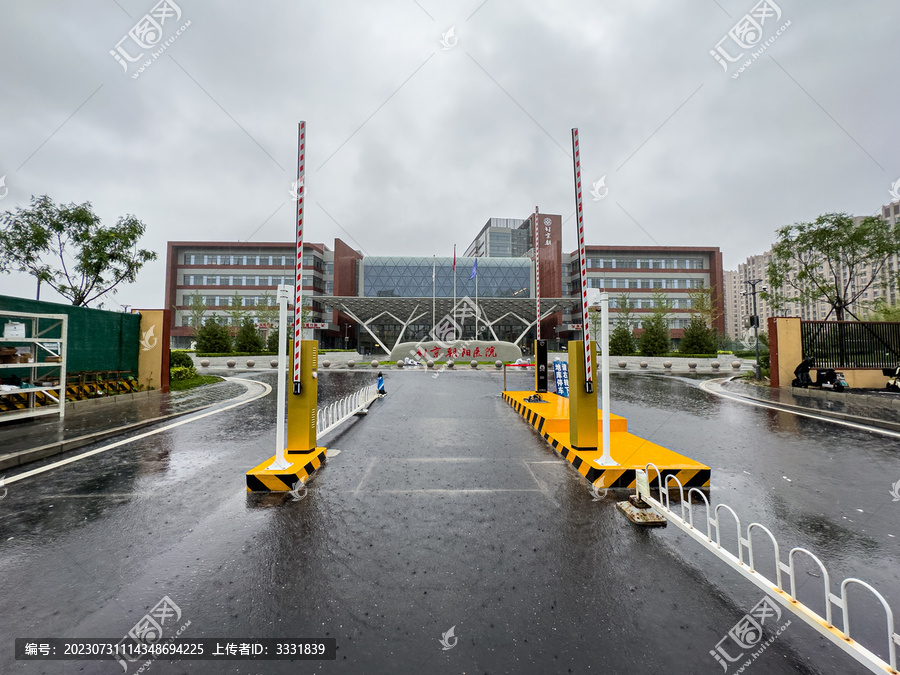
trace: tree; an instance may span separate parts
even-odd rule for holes
[[[629,355],[635,352],[634,344],[634,340],[631,327],[627,324],[623,322],[617,322],[613,330],[610,335],[610,355],[619,356]]]
[[[230,301],[229,308],[227,311],[230,317],[230,325],[233,327],[240,327],[248,316],[248,312],[243,305],[243,298],[236,290]]]
[[[57,206],[48,196],[32,197],[30,208],[19,207],[0,216],[0,271],[9,272],[13,270],[33,275],[41,283],[46,283],[76,306],[85,306],[107,293],[116,293],[118,284],[134,282],[144,264],[157,259],[156,252],[136,247],[147,227],[132,215],[121,216],[114,227],[103,227],[98,216],[93,213],[90,202]]]
[[[679,350],[682,354],[715,354],[717,350],[717,342],[715,334],[706,324],[704,319],[698,314],[691,317],[688,327],[684,329],[683,336],[680,343]]]
[[[691,302],[690,313],[692,317],[697,316],[701,318],[703,322],[708,328],[713,329],[718,318],[719,313],[714,300],[714,287],[706,288],[702,285],[697,289],[689,292],[688,296]]]
[[[796,301],[804,304],[824,300],[831,306],[828,316],[833,312],[839,321],[845,320],[845,313],[858,319],[850,308],[879,278],[890,258],[900,252],[900,229],[879,217],[870,216],[856,219],[845,213],[828,213],[820,216],[812,223],[796,223],[777,230],[778,239],[772,250],[773,258],[767,269],[767,281],[774,290],[787,285],[798,291]],[[861,274],[871,265],[871,277],[864,283]],[[763,298],[782,304],[782,300],[764,292]]]
[[[658,292],[653,294],[653,311],[649,318],[643,321],[643,331],[639,339],[639,349],[641,354],[647,356],[661,356],[669,351],[669,340],[668,313],[671,303],[664,293]]]
[[[263,350],[263,342],[258,332],[253,319],[249,317],[245,317],[235,338],[234,343],[234,350],[240,352],[245,352],[255,354]]]
[[[190,302],[189,306],[189,314],[192,330],[194,337],[198,335],[199,329],[202,325],[206,312],[206,305],[201,294],[192,294],[189,298]]]
[[[272,332],[277,330],[277,324],[279,316],[279,307],[275,298],[267,291],[262,294],[259,303],[255,312],[256,317],[259,323],[269,329],[269,336]]]
[[[200,353],[226,353],[231,351],[231,337],[228,329],[220,323],[218,317],[213,316],[207,319],[197,332],[197,351]]]
[[[636,318],[633,311],[635,304],[626,293],[621,293],[616,300],[617,311],[615,317],[617,322],[610,335],[610,354],[617,356],[633,354],[635,350],[635,343],[633,335]]]
[[[882,298],[878,298],[874,302],[872,307],[865,317],[867,321],[881,321],[900,322],[900,306],[894,305],[890,305]]]

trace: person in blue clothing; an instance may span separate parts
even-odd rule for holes
[[[386,395],[386,391],[384,385],[384,380],[382,372],[379,371],[377,374],[377,393],[380,395]]]

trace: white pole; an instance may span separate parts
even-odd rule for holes
[[[288,285],[279,285],[277,289],[277,296],[279,307],[278,370],[276,430],[276,450],[274,462],[268,468],[282,470],[289,466],[285,456],[286,392],[286,364],[285,353],[287,345],[287,328],[288,300],[291,289]]]
[[[433,339],[436,339],[435,335],[436,331],[436,262],[436,258],[437,257],[433,256],[433,283],[432,306],[432,335]]]
[[[457,290],[456,273],[455,269],[456,265],[456,246],[454,243],[454,253],[452,270],[453,276],[453,297],[452,318],[452,322],[454,326],[454,340],[457,340],[456,331],[456,302]]]
[[[609,358],[609,294],[605,292],[600,294],[601,304],[601,384],[602,390],[601,395],[602,417],[602,457],[594,462],[601,466],[619,466],[612,458],[610,450],[610,409]]]

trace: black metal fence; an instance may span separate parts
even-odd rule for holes
[[[804,358],[811,357],[815,360],[815,366],[821,368],[894,368],[900,363],[900,322],[847,322],[825,321],[801,321],[801,344]]]

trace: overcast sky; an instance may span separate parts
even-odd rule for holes
[[[451,255],[454,242],[463,249],[489,217],[526,217],[536,206],[569,219],[575,211],[570,129],[580,128],[587,241],[593,244],[719,246],[728,270],[771,245],[776,227],[834,210],[869,215],[891,200],[891,186],[900,176],[899,4],[894,0],[754,3],[746,0],[574,0],[555,2],[497,0],[356,2],[176,0],[166,8],[149,0],[0,0],[0,176],[7,176],[0,210],[27,205],[32,195],[46,194],[59,203],[90,201],[106,225],[129,213],[148,225],[144,244],[160,256],[106,305],[162,306],[167,240],[294,241],[294,214],[288,191],[296,175],[297,122],[308,121],[306,237],[330,245],[337,236],[369,255]],[[34,281],[23,275],[0,276],[0,293],[34,297]],[[139,28],[146,13],[161,19],[162,41]],[[564,249],[575,249],[575,218],[564,223]],[[729,58],[745,55],[726,70],[709,52],[717,47]],[[167,41],[171,41],[143,73],[137,68]],[[749,12],[762,30],[761,39],[743,18]],[[143,50],[128,33],[138,25],[137,36],[152,47]],[[591,184],[605,176],[605,186],[591,196]]]

